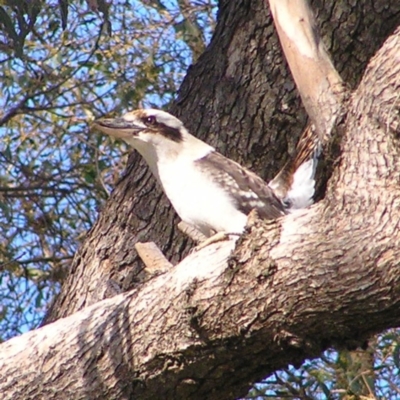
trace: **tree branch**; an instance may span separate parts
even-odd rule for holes
[[[318,32],[313,14],[306,0],[291,1],[287,0],[269,0],[270,7],[281,44],[298,89],[307,112],[315,126],[322,143],[331,135],[331,131],[335,127],[337,119],[341,113],[341,106],[346,94],[345,88],[342,80],[334,67]]]
[[[400,292],[389,288],[400,287],[400,278],[396,262],[377,263],[360,258],[349,265],[348,254],[331,240],[328,244],[329,252],[316,263],[305,255],[315,249],[315,241],[323,232],[332,228],[322,216],[327,212],[321,205],[309,211],[289,216],[278,222],[255,221],[233,256],[229,258],[235,242],[218,243],[188,257],[168,272],[148,282],[138,291],[122,294],[96,304],[76,314],[2,344],[0,354],[0,390],[5,400],[32,397],[56,399],[61,391],[66,398],[99,398],[99,386],[102,398],[123,398],[220,399],[220,393],[214,388],[223,385],[233,397],[245,394],[247,382],[260,378],[290,362],[296,364],[307,358],[316,356],[329,345],[348,342],[400,323]],[[239,383],[235,372],[244,369]],[[397,249],[394,260],[400,255]]]
[[[233,242],[218,243],[190,256],[166,273],[147,282],[139,289],[109,299],[53,324],[10,341],[1,346],[0,389],[5,398],[41,397],[51,399],[60,391],[68,398],[130,398],[217,399],[225,398],[215,389],[223,386],[226,399],[237,397],[247,392],[248,384],[289,363],[296,364],[308,357],[316,356],[329,345],[355,343],[374,332],[400,324],[400,277],[398,273],[399,246],[398,207],[400,197],[398,179],[400,171],[398,150],[389,131],[376,127],[374,110],[393,109],[394,93],[399,90],[399,75],[396,67],[399,32],[390,48],[383,48],[381,52],[389,61],[384,64],[378,56],[374,61],[380,68],[370,68],[350,105],[342,156],[324,200],[307,210],[300,211],[274,222],[255,221],[230,258]],[[100,217],[96,239],[89,239],[76,258],[78,267],[71,272],[70,294],[82,283],[83,272],[111,269],[110,254],[126,266],[132,264],[131,245],[117,234],[129,224],[126,220],[136,200],[126,194],[127,178],[115,196],[119,208],[110,209]],[[84,307],[93,292],[94,280],[85,286],[86,291],[66,312]],[[61,309],[72,298],[65,296],[59,303]],[[146,173],[137,178],[139,192],[141,188],[139,179],[146,180]],[[139,216],[143,222],[149,217],[143,210]],[[123,215],[124,223],[116,223],[118,215]],[[378,93],[384,93],[385,102],[381,103]],[[174,225],[168,220],[167,228]]]

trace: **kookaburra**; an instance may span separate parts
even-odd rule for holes
[[[311,204],[314,191],[314,175],[316,163],[316,152],[312,149],[301,159],[294,160],[289,167],[269,184],[247,169],[220,154],[211,146],[190,134],[181,121],[167,112],[154,109],[144,109],[129,112],[119,118],[95,120],[94,127],[111,136],[122,139],[139,152],[145,160],[181,219],[208,237],[219,232],[238,234],[243,232],[249,212],[255,208],[261,218],[274,219],[284,215],[295,209],[306,207]],[[287,189],[283,183],[287,182]]]

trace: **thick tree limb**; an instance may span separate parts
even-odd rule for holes
[[[322,204],[308,211],[288,216],[279,223],[256,222],[227,264],[227,259],[233,247],[233,242],[218,243],[190,256],[169,272],[150,281],[139,290],[116,296],[52,324],[4,343],[0,352],[0,390],[4,399],[44,398],[57,400],[62,392],[63,398],[208,399],[232,398],[245,393],[247,384],[288,363],[299,363],[306,357],[313,357],[332,343],[347,342],[398,324],[400,319],[400,276],[397,272],[397,260],[400,255],[400,249],[394,249],[377,263],[356,251],[351,252],[342,246],[353,233],[343,224],[335,234],[332,225],[326,224],[330,216]],[[319,242],[323,232],[342,238],[335,246],[334,240]],[[229,396],[223,396],[216,390],[222,383]],[[237,370],[247,371],[241,381],[237,381]],[[317,264],[313,257],[320,257]]]
[[[400,88],[400,64],[398,60],[400,33],[399,29],[373,60],[350,104],[341,160],[325,199],[307,210],[303,210],[273,222],[255,220],[229,259],[234,242],[218,243],[188,257],[169,271],[149,281],[138,290],[116,296],[52,324],[4,343],[0,348],[0,391],[4,399],[44,398],[58,400],[61,392],[65,398],[206,399],[235,398],[245,393],[248,384],[289,363],[296,364],[308,357],[314,357],[330,345],[356,343],[373,333],[400,324],[400,275],[398,271],[400,233],[398,211],[400,199],[398,130],[392,130],[387,126],[399,126],[398,95]],[[223,395],[215,389],[224,385]]]
[[[275,37],[273,24],[269,20],[270,13],[265,6],[265,0],[246,0],[242,2],[222,0],[216,30],[211,44],[196,64],[192,66],[179,91],[179,97],[172,111],[184,121],[189,130],[209,143],[215,145],[218,136],[217,148],[227,156],[248,166],[257,173],[268,180],[282,167],[288,156],[287,148],[294,148],[306,119],[301,111],[282,59],[281,49]],[[147,171],[137,154],[133,153],[130,158],[127,171],[116,187],[97,220],[73,260],[68,278],[63,284],[62,291],[47,316],[47,323],[69,315],[99,300],[97,287],[103,282],[116,281],[123,289],[134,288],[149,278],[137,254],[132,249],[136,241],[156,241],[171,262],[176,263],[185,255],[191,244],[175,229],[177,222],[173,210],[157,188],[154,180]],[[396,23],[400,5],[396,2],[389,4],[381,0],[382,6],[377,9],[377,3],[356,8],[346,0],[335,1],[334,11],[339,15],[332,15],[332,2],[318,3],[318,21],[323,29],[341,74],[353,85],[359,81],[369,59],[392,30]]]
[[[400,202],[398,132],[393,130],[398,124],[396,100],[400,88],[398,55],[399,31],[373,61],[360,87],[351,99],[343,144],[343,153],[324,200],[310,209],[286,217],[273,223],[254,223],[248,236],[244,237],[230,260],[226,263],[232,244],[228,242],[217,244],[192,255],[166,273],[144,284],[141,288],[99,303],[58,322],[1,345],[0,390],[5,398],[58,398],[61,392],[67,398],[113,398],[230,399],[245,394],[248,385],[287,363],[297,363],[314,356],[331,344],[355,342],[372,333],[400,323],[400,277],[398,273],[399,248],[398,209]],[[79,253],[66,290],[70,293],[85,293],[69,306],[67,293],[59,303],[62,316],[93,302],[92,292],[98,280],[90,280],[90,273],[101,270],[106,276],[112,268],[109,258],[114,257],[113,262],[131,266],[131,243],[122,236],[131,228],[125,217],[120,221],[118,215],[128,215],[135,208],[134,200],[123,192],[130,185],[123,183],[123,188],[116,196],[120,213],[104,213],[91,238]],[[144,190],[143,175],[138,178],[138,190]],[[233,61],[225,73],[230,76],[234,67]],[[140,222],[148,216],[143,211]]]

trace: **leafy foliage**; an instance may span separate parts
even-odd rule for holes
[[[118,142],[110,146],[109,139],[90,131],[90,122],[95,118],[108,114],[118,113],[140,106],[165,106],[173,97],[194,55],[203,50],[213,28],[215,9],[213,1],[133,1],[114,1],[108,5],[101,1],[51,2],[10,2],[0,8],[0,68],[1,72],[0,157],[0,264],[2,272],[1,281],[0,336],[3,340],[36,326],[49,300],[58,289],[80,240],[95,221],[98,211],[114,184],[125,160],[120,154],[127,152]],[[196,35],[197,41],[186,42]]]
[[[5,340],[38,325],[49,302],[61,285],[73,256],[86,232],[91,227],[125,163],[126,149],[117,141],[111,146],[108,138],[90,131],[90,122],[95,118],[142,106],[167,106],[174,96],[190,63],[202,53],[212,33],[215,21],[216,0],[117,0],[109,3],[103,0],[73,1],[24,1],[5,1],[0,6],[0,71],[1,75],[0,122],[0,340]],[[351,374],[351,364],[345,352],[338,353],[330,351],[317,360],[308,361],[299,369],[291,367],[274,374],[255,386],[247,398],[333,399],[338,398],[357,398],[357,377]],[[379,336],[372,344],[374,358],[373,371],[375,396],[384,399],[399,398],[400,339],[398,330],[391,330]]]
[[[395,360],[398,355],[398,351],[400,344],[400,330],[392,329],[371,339],[366,350],[358,349],[353,351],[343,350],[338,352],[331,350],[324,353],[321,358],[304,362],[300,369],[290,366],[281,371],[275,373],[256,385],[245,398],[258,400],[271,399],[329,400],[334,399],[359,400],[373,400],[377,399],[390,400],[397,400],[400,395],[400,370],[398,364]],[[365,363],[365,354],[369,355],[369,363]]]

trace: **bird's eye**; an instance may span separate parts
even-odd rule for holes
[[[154,116],[149,116],[144,118],[144,123],[149,126],[157,124],[156,123],[156,117]]]

